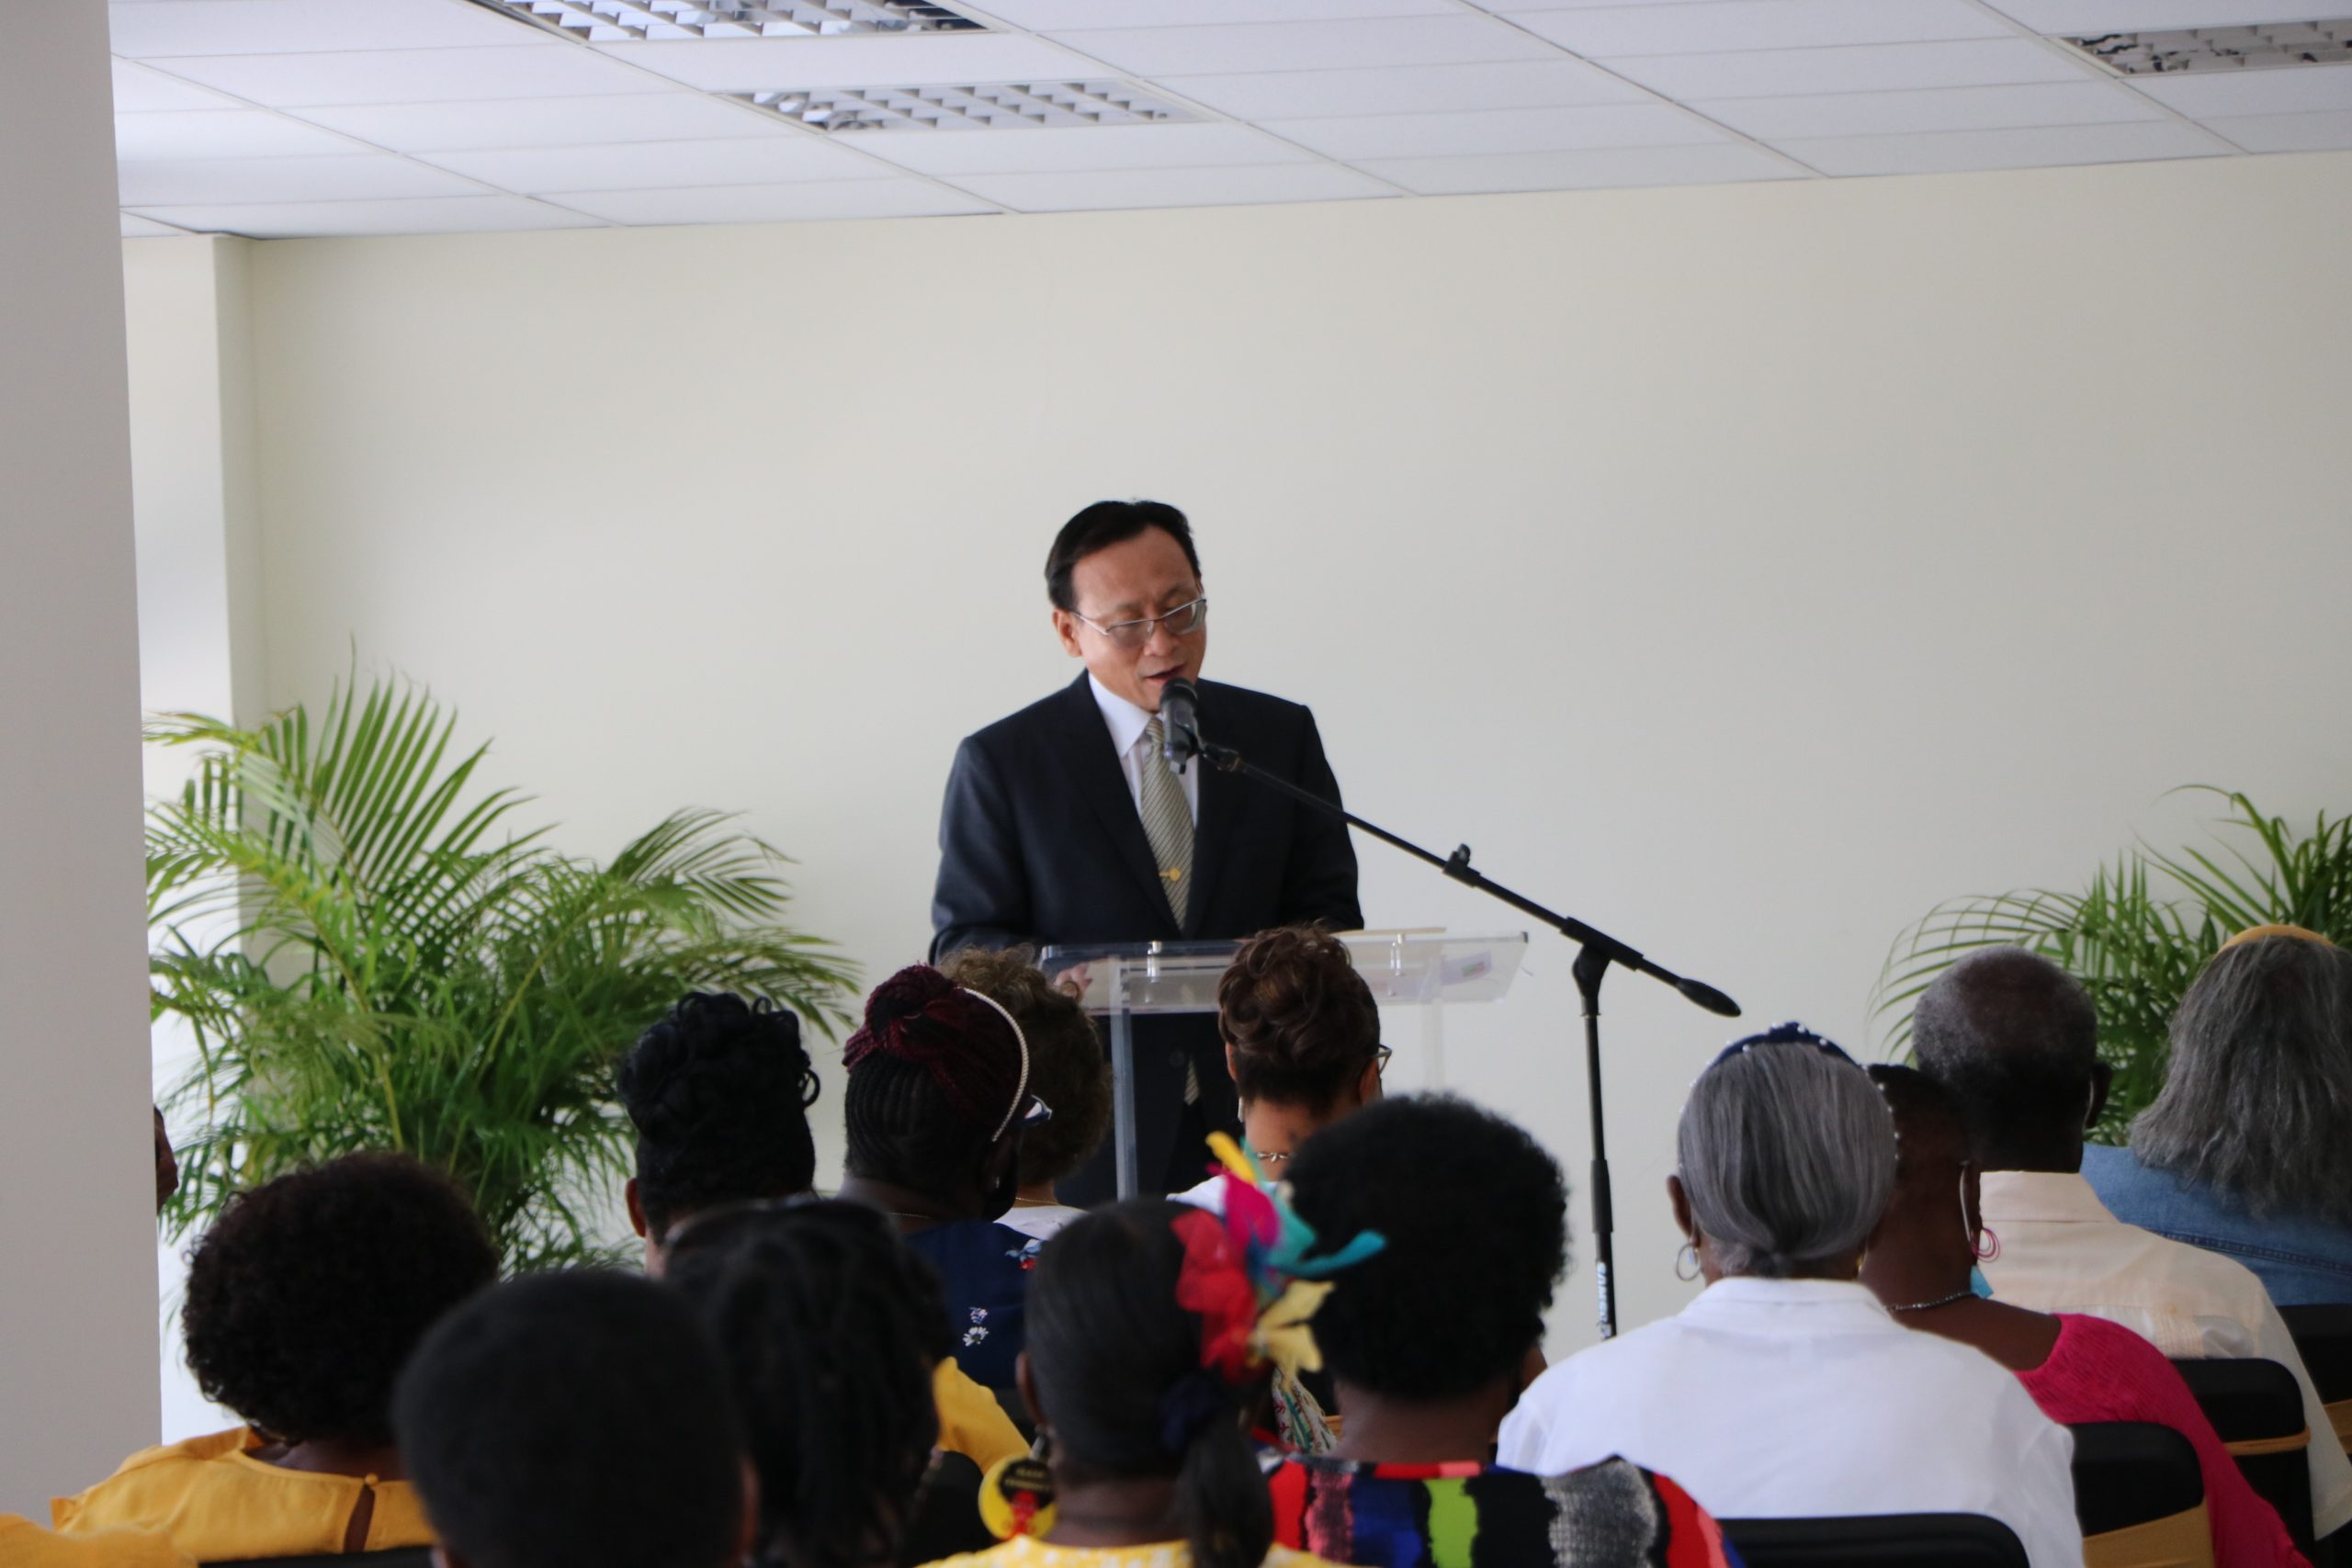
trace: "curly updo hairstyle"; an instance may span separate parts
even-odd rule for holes
[[[937,1276],[902,1240],[887,1216],[863,1204],[828,1199],[711,1216],[687,1226],[672,1249],[664,1280],[693,1305],[728,1360],[758,1479],[762,1522],[757,1561],[782,1568],[851,1568],[892,1556],[907,1524],[939,1429],[931,1369],[954,1348]]]
[[[1056,1472],[1081,1481],[1151,1476],[1176,1478],[1175,1510],[1197,1568],[1259,1568],[1272,1540],[1272,1501],[1241,1421],[1244,1405],[1264,1384],[1234,1389],[1203,1365],[1204,1319],[1176,1303],[1186,1247],[1173,1227],[1182,1219],[1216,1223],[1200,1210],[1170,1200],[1136,1200],[1086,1213],[1043,1247],[1028,1296],[1026,1352],[1043,1427],[1051,1429]]]
[[[1112,1114],[1112,1083],[1101,1039],[1076,998],[1036,968],[1027,949],[1002,951],[967,948],[946,957],[940,971],[956,984],[989,995],[1014,1016],[1027,1040],[1031,1059],[1030,1089],[1054,1113],[1046,1124],[1024,1134],[1019,1157],[1019,1179],[1023,1186],[1051,1182],[1080,1168],[1094,1154],[1108,1131]]]
[[[1544,1331],[1544,1315],[1567,1264],[1566,1180],[1555,1158],[1517,1124],[1456,1098],[1416,1096],[1385,1100],[1332,1124],[1300,1147],[1288,1175],[1296,1213],[1327,1238],[1375,1231],[1386,1238],[1385,1248],[1340,1274],[1314,1322],[1314,1335],[1334,1378],[1403,1401],[1437,1401],[1464,1397],[1517,1372]]]
[[[848,1040],[843,1055],[848,1073],[845,1094],[846,1168],[851,1174],[944,1198],[978,1166],[1009,1125],[1008,1117],[1025,1089],[1023,1051],[1012,1027],[996,1010],[928,965],[912,965],[889,977],[867,998],[864,1024]]]
[[[817,1100],[820,1087],[794,1013],[763,998],[749,1001],[730,994],[692,993],[644,1032],[621,1064],[616,1076],[620,1096],[637,1133],[636,1165],[639,1196],[650,1228],[658,1238],[679,1217],[718,1203],[786,1196],[808,1190],[814,1184],[816,1156],[806,1111]]]
[[[206,1396],[232,1410],[266,1438],[292,1444],[317,1439],[380,1446],[393,1441],[390,1405],[394,1380],[413,1349],[437,1319],[496,1280],[500,1259],[491,1238],[462,1193],[444,1175],[405,1154],[372,1153],[349,1156],[276,1179],[234,1197],[192,1253],[182,1313],[187,1364]]]
[[[1377,1005],[1342,943],[1329,932],[1311,927],[1283,927],[1254,935],[1240,945],[1218,986],[1219,1028],[1232,1050],[1237,1091],[1243,1103],[1266,1101],[1319,1113],[1329,1111],[1375,1059],[1381,1035]]]

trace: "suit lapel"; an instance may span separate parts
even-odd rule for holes
[[[1193,857],[1194,882],[1188,897],[1183,931],[1188,939],[1211,927],[1209,909],[1217,890],[1218,874],[1232,839],[1240,792],[1257,787],[1248,780],[1220,771],[1197,759],[1188,765],[1199,771],[1198,813]],[[1221,705],[1227,712],[1206,711],[1201,716],[1204,733],[1222,743],[1234,744],[1247,755],[1248,738],[1233,736],[1222,727],[1229,722],[1230,705]],[[1209,708],[1212,688],[1203,684],[1203,708]]]
[[[1074,792],[1095,816],[1119,859],[1128,869],[1164,928],[1174,926],[1154,855],[1087,678],[1082,675],[1066,691],[1059,707],[1061,760]],[[1194,864],[1201,864],[1196,843]]]

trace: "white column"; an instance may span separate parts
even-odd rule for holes
[[[98,0],[11,7],[0,73],[0,1507],[45,1518],[45,1498],[97,1479],[156,1433],[155,1289],[141,856],[138,660],[123,327],[106,6]]]

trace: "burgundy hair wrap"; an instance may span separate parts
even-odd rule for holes
[[[1013,1052],[998,1048],[996,1031],[1010,1031],[1001,1016],[929,965],[911,965],[877,986],[866,1002],[865,1023],[846,1042],[843,1063],[852,1071],[877,1053],[922,1067],[961,1118],[980,1126],[996,1126],[1021,1075],[1015,1042]]]

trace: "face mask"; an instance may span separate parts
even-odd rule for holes
[[[1991,1299],[1994,1295],[1994,1291],[1980,1267],[1971,1266],[1970,1288],[1973,1294],[1981,1299]]]
[[[1969,1218],[1965,1188],[1966,1168],[1963,1165],[1960,1181],[1960,1198],[1964,1236],[1972,1257],[1977,1256],[1977,1234]],[[1979,1265],[1972,1264],[1969,1285],[1972,1294],[1981,1299],[1991,1299],[1995,1292]]]

